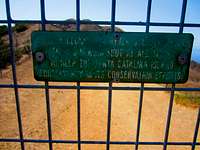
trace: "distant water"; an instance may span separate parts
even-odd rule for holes
[[[196,62],[200,63],[200,49],[193,49],[192,56],[192,60],[196,61]]]

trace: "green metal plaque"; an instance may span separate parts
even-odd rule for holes
[[[116,81],[117,82],[137,82],[160,83],[183,83],[187,81],[188,77],[191,54],[193,42],[193,34],[161,33],[138,33],[122,32],[118,33],[106,32],[32,32],[32,46],[34,70],[35,79],[41,81],[67,81],[100,82]]]

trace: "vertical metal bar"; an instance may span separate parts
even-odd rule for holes
[[[44,0],[40,0],[41,10],[41,17],[42,27],[42,31],[45,31],[46,30],[46,26],[45,21],[46,23],[45,14],[45,7]]]
[[[109,150],[110,148],[110,134],[111,122],[111,118],[112,102],[112,82],[113,81],[109,82],[109,86],[108,97],[108,110],[107,125],[107,139],[106,146],[106,150]],[[112,0],[112,4],[111,17],[111,32],[115,32],[115,20],[116,4],[116,0]]]
[[[164,141],[163,150],[166,150],[167,148],[168,139],[169,135],[169,131],[171,119],[173,105],[174,97],[174,92],[175,84],[172,84],[172,87],[171,92],[169,105],[168,110],[167,120],[165,134]]]
[[[167,149],[167,145],[169,133],[169,129],[170,125],[171,117],[172,110],[174,97],[174,92],[175,84],[173,84],[172,87],[170,101],[169,105],[168,114],[166,129],[165,134],[164,145],[163,150],[166,150]],[[183,28],[184,24],[185,16],[187,4],[187,0],[183,0],[182,8],[181,17],[180,24],[179,33],[182,33],[183,32]]]
[[[116,0],[112,0],[112,6],[111,19],[111,32],[114,32],[115,30],[115,20],[116,6]]]
[[[141,119],[142,109],[143,99],[144,87],[144,83],[141,83],[141,88],[140,93],[139,104],[138,117],[137,126],[136,141],[135,150],[138,150],[138,145],[139,147],[138,141],[139,143],[140,129]]]
[[[150,21],[151,11],[152,0],[148,0],[147,11],[146,25],[146,32],[149,32]]]
[[[140,95],[139,102],[138,118],[137,125],[136,141],[135,150],[139,150],[138,149],[139,143],[138,145],[140,134],[141,119],[142,111],[143,100],[144,90],[144,83],[141,83]],[[150,21],[151,9],[152,0],[148,0],[147,11],[146,26],[146,32],[149,32]]]
[[[195,129],[193,140],[192,146],[191,150],[195,150],[195,148],[197,140],[198,132],[200,124],[200,109],[199,107],[197,118]]]
[[[181,17],[180,24],[179,33],[183,33],[183,29],[184,25],[185,17],[187,5],[187,0],[183,0],[182,8]],[[194,150],[195,150],[196,143],[197,139],[198,133],[200,122],[200,107],[199,109],[197,119],[197,120],[194,133],[193,141],[191,149]]]
[[[46,103],[47,119],[48,134],[49,144],[49,149],[52,150],[53,148],[52,140],[52,136],[51,121],[51,109],[50,102],[48,82],[49,81],[45,81],[45,91]],[[45,31],[46,30],[46,26],[45,11],[45,5],[44,0],[42,0],[40,1],[41,5],[41,15],[42,27],[42,31]]]
[[[76,0],[76,25],[77,31],[80,31],[80,0]]]
[[[80,82],[77,82],[77,126],[78,140],[78,150],[81,150],[81,125],[80,112],[81,114],[80,105]]]
[[[15,52],[13,46],[12,28],[11,24],[12,18],[11,20],[10,5],[9,0],[5,0],[6,8],[6,12],[8,23],[8,28],[9,44],[9,48],[11,55],[12,74],[14,87],[15,96],[16,104],[17,117],[18,121],[18,125],[20,140],[22,140],[21,143],[21,149],[24,150],[25,148],[25,146],[23,140],[23,132],[22,123],[20,107],[19,96],[19,92],[17,86],[17,78],[16,71],[15,56]]]
[[[179,33],[182,33],[183,31],[184,24],[186,11],[187,4],[187,0],[183,0],[182,9],[181,13],[181,17],[180,24]]]
[[[52,137],[51,122],[51,108],[50,104],[49,91],[48,83],[49,82],[45,81],[45,89],[46,103],[47,117],[48,132],[49,144],[49,149],[52,150],[53,148],[52,141]]]
[[[80,100],[80,82],[77,82],[77,132],[78,136],[77,134],[78,138],[78,150],[81,150],[81,115]],[[76,0],[76,26],[78,33],[80,30],[80,0]]]
[[[110,133],[111,121],[111,117],[112,103],[112,82],[109,82],[109,86],[108,97],[108,113],[107,128],[107,137],[106,150],[109,150],[110,148]]]
[[[187,5],[187,0],[183,0],[182,6],[181,17],[180,22],[179,33],[183,33],[183,29],[184,25],[185,17]],[[197,121],[194,134],[192,148],[190,149],[194,150],[196,145],[196,141],[198,133],[199,124],[200,116],[200,109],[199,107],[199,112],[197,117]]]

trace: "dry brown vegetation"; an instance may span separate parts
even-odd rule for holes
[[[175,95],[175,101],[176,103],[187,107],[198,108],[200,107],[200,92],[198,91],[196,92],[176,92]],[[190,65],[189,79],[188,80],[185,84],[177,84],[176,87],[180,87],[195,88],[200,88],[200,64],[194,61],[192,61]]]
[[[108,103],[108,91],[93,90],[81,90],[81,140],[106,140],[107,117]],[[135,141],[136,133],[139,95],[139,91],[113,91],[111,130],[111,141]],[[72,140],[77,140],[77,99],[76,90],[62,90],[50,89],[50,95],[52,126],[53,139]],[[46,107],[44,89],[19,89],[19,95],[21,110],[24,138],[43,139],[48,139],[47,131]],[[160,91],[144,91],[144,97],[143,104],[140,141],[163,141],[168,107],[169,103],[170,95],[169,93]],[[172,115],[172,119],[170,128],[169,141],[177,141],[192,142],[194,131],[198,109],[197,107],[192,108],[184,107],[180,105],[174,104]],[[4,89],[0,88],[0,138],[17,138],[19,137],[16,113],[16,109],[14,91],[13,89]],[[45,83],[36,81],[33,76],[32,62],[31,57],[24,56],[17,65],[17,74],[18,84],[43,84]],[[40,25],[28,25],[28,29],[24,32],[18,33],[14,33],[14,40],[16,48],[22,47],[30,41],[30,36],[31,32],[40,28]],[[199,65],[191,63],[190,76],[189,81],[185,84],[176,86],[191,87],[200,87],[199,80]],[[6,69],[3,70],[0,78],[0,84],[12,84],[12,72],[9,65]],[[26,143],[25,146],[27,150],[48,150],[48,144],[40,143]],[[20,144],[16,143],[0,143],[0,149],[5,150],[16,150],[20,149]],[[54,149],[77,150],[77,145],[75,144],[54,144]],[[47,30],[69,30],[75,30],[75,25],[62,26],[62,28],[56,25],[47,25]],[[82,150],[105,150],[105,145],[82,145]],[[127,146],[111,145],[111,150],[130,150],[135,148],[131,145]],[[164,148],[158,145],[156,146],[147,146],[141,145],[138,149],[145,150],[160,150]],[[191,148],[187,146],[169,146],[169,150],[178,150],[176,149],[187,150]],[[82,83],[81,85],[109,86],[107,83]],[[117,83],[113,86],[141,86],[138,84],[127,84]],[[76,85],[76,83],[56,83],[50,82],[50,85]],[[162,85],[152,84],[147,84],[144,86],[152,86],[159,87]],[[81,26],[81,30],[87,30],[87,26],[85,25]],[[4,42],[8,42],[8,36],[3,36]],[[198,142],[200,142],[200,134],[198,134]],[[95,26],[95,28],[103,28]]]
[[[18,32],[14,31],[13,33],[14,45],[17,54],[18,59],[23,56],[23,53],[26,53],[30,51],[30,36],[33,31],[41,30],[41,26],[37,24],[33,25],[26,25],[28,29],[23,32]],[[177,103],[182,104],[185,106],[199,107],[200,105],[200,96],[199,92],[176,92],[176,96],[175,98]],[[183,84],[178,84],[175,86],[180,87],[200,87],[200,64],[194,61],[192,61],[190,67],[189,79],[187,83]],[[76,29],[76,24],[60,25],[55,24],[51,25],[47,24],[49,25],[46,25],[46,30],[51,31],[75,31]],[[110,31],[110,27],[108,26],[88,25],[84,25],[84,24],[80,26],[80,30],[83,31]],[[2,39],[6,45],[7,43],[8,45],[8,36],[3,36]],[[123,31],[120,28],[116,28],[116,31],[121,32]],[[75,22],[75,20],[71,19],[69,20]],[[188,104],[188,105],[185,104],[189,103]]]
[[[81,90],[81,140],[106,140],[107,119],[108,105],[108,90]],[[111,141],[135,141],[136,133],[139,95],[139,91],[113,91],[112,108],[111,133]],[[50,89],[50,95],[51,109],[52,127],[53,139],[72,140],[77,140],[77,99],[76,90],[62,90]],[[24,138],[43,139],[48,139],[47,131],[46,107],[44,89],[23,89],[19,88],[19,96],[24,134]],[[162,91],[145,91],[144,94],[140,141],[163,141],[168,107],[169,104],[170,94]],[[169,139],[171,141],[185,141],[192,142],[198,109],[196,108],[193,109],[174,104]],[[13,89],[4,89],[0,88],[0,138],[15,138],[19,137],[16,113],[15,98]],[[17,66],[17,76],[19,84],[43,84],[45,83],[36,81],[33,76],[32,65],[32,59],[25,59],[27,60]],[[27,150],[48,150],[48,144],[26,143],[25,145]],[[5,150],[16,150],[20,149],[20,144],[14,143],[0,143],[0,149]],[[63,149],[77,150],[77,144],[54,144],[54,149],[58,150]],[[8,84],[12,82],[12,74],[11,69],[8,69],[0,80],[0,83]],[[82,150],[105,150],[105,145],[82,145]],[[127,146],[112,145],[110,150],[130,150],[135,147],[131,145]],[[161,150],[163,146],[139,146],[140,150]],[[81,85],[109,86],[107,83],[82,83]],[[50,85],[76,85],[76,83],[63,82],[59,83],[50,82]],[[139,84],[122,84],[119,83],[112,86],[139,86]],[[169,146],[169,150],[177,150],[177,146]],[[147,84],[144,86],[149,86],[160,87],[160,85],[154,84]],[[190,147],[185,147],[180,146],[181,150],[186,150]],[[200,133],[197,138],[200,139]]]

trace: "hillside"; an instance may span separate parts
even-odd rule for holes
[[[80,94],[81,100],[80,104],[81,110],[81,140],[85,141],[90,140],[94,140],[99,141],[106,140],[107,128],[108,100],[108,90],[81,90]],[[58,140],[77,140],[77,93],[76,89],[50,89],[50,101],[52,129],[52,138]],[[132,90],[126,91],[113,90],[112,97],[111,141],[136,141],[137,119],[138,113],[140,92]],[[19,95],[24,139],[48,139],[48,135],[45,96],[44,89],[31,89],[19,88]],[[170,97],[170,93],[162,91],[144,91],[140,133],[140,141],[163,141],[164,133],[166,126],[166,119]],[[14,45],[17,54],[21,63],[17,65],[16,71],[18,84],[44,84],[44,82],[36,81],[33,76],[32,61],[31,57],[27,57],[30,52],[30,35],[33,31],[41,29],[41,25],[27,25],[27,30],[20,32],[14,31]],[[190,142],[193,138],[196,119],[198,112],[198,106],[193,109],[174,104],[170,127],[169,141],[183,141]],[[0,98],[1,102],[0,109],[0,138],[19,138],[16,110],[15,97],[12,89],[8,88],[0,88]],[[185,84],[179,86],[199,87],[200,65],[192,61],[191,64],[189,81]],[[7,69],[3,69],[3,75],[0,74],[0,84],[12,84],[12,74],[11,67],[7,65]],[[47,30],[66,31],[76,30],[75,25],[47,25]],[[25,143],[25,149],[35,149],[44,150],[48,149],[48,144],[44,143]],[[0,142],[0,149],[13,150],[20,149],[20,144],[16,143],[8,143]],[[77,144],[66,144],[61,143],[52,145],[54,149],[69,149],[73,150],[77,149]],[[94,25],[82,25],[80,30],[101,30],[106,31],[111,28]],[[105,149],[105,144],[99,144],[91,145],[86,144],[82,144],[82,149],[89,150],[93,149],[98,150]],[[111,145],[111,150],[124,150],[133,149],[134,145]],[[152,146],[140,145],[139,150],[146,150],[150,149],[159,150],[163,146]],[[50,82],[49,85],[66,85],[73,86],[77,84],[72,82]],[[108,83],[81,83],[82,86],[108,86]],[[114,83],[113,86],[140,86],[140,84],[130,83]],[[8,43],[8,38],[5,33],[2,38],[5,48]],[[164,85],[152,84],[145,84],[145,86],[157,87],[161,87]],[[170,150],[177,150],[177,146],[169,145]],[[189,147],[179,147],[183,150],[187,150]],[[22,55],[26,57],[24,62]],[[180,99],[176,95],[176,100]],[[200,139],[199,133],[197,139]],[[177,94],[183,94],[175,92]]]
[[[188,78],[192,81],[196,82],[200,82],[200,64],[194,61],[191,61],[190,70],[190,78]]]
[[[34,25],[23,25],[27,28],[21,30],[21,26],[20,25],[16,25],[20,27],[20,30],[16,30],[16,27],[13,27],[14,32],[13,33],[14,37],[13,35],[14,46],[16,51],[16,59],[19,60],[23,55],[24,54],[30,54],[31,50],[30,49],[30,41],[31,36],[30,36],[33,31],[41,30],[41,25],[37,24],[32,24]],[[189,78],[189,85],[191,85],[191,84],[195,87],[200,87],[200,83],[199,85],[200,79],[200,64],[194,61],[191,61],[190,71]],[[2,49],[2,46],[0,48],[0,52],[1,56],[5,56],[8,58],[4,59],[0,58],[3,62],[4,63],[0,63],[5,66],[8,63],[5,63],[7,60],[9,64],[9,55],[10,55],[7,49],[8,41],[8,36],[5,31],[5,27],[4,25],[2,32],[0,32],[0,43],[2,43],[1,45],[4,45]],[[59,25],[55,24],[51,25],[47,24],[46,26],[46,30],[49,31],[74,31],[76,30],[76,26],[75,24]],[[84,24],[80,26],[80,30],[83,31],[110,31],[110,26],[105,26],[93,25],[95,24],[89,25]],[[123,30],[119,28],[115,27],[117,28],[115,30],[119,32],[123,32]],[[76,21],[73,19],[68,19],[71,21]],[[4,67],[0,65],[0,68]],[[2,38],[1,36],[2,34]]]
[[[27,24],[16,24],[16,25],[12,27],[13,33],[13,43],[16,55],[16,59],[17,61],[25,54],[30,54],[31,52],[30,48],[31,34],[34,30],[35,31],[41,30],[41,25],[37,24],[25,25]],[[8,40],[7,30],[7,26],[3,25],[5,26],[0,26],[0,69],[3,68],[4,68],[9,65],[10,61],[11,54],[10,53],[8,50],[9,38]],[[65,25],[51,24],[53,25],[47,24],[46,26],[46,30],[49,31],[76,31],[76,24],[69,24]],[[86,24],[82,24],[84,25],[80,25],[80,30],[83,31],[109,31],[111,30],[110,26],[101,26],[93,24],[88,25]],[[117,27],[114,29],[118,32],[123,32],[123,30]],[[75,20],[71,19],[69,20],[73,21]]]
[[[17,63],[22,63],[28,59],[30,59],[31,53],[30,47],[31,33],[34,31],[41,30],[41,25],[37,24],[33,24],[35,25],[17,25],[13,27],[13,38],[16,56]],[[198,92],[176,92],[175,97],[176,102],[187,106],[198,107],[200,106],[200,93]],[[6,32],[6,28],[4,25],[1,29],[0,35],[2,36],[2,37],[0,41],[1,45],[0,50],[0,68],[4,68],[7,66],[9,66],[10,54],[8,50],[8,36]],[[200,87],[200,64],[194,61],[191,61],[190,69],[189,73],[189,77],[188,81],[184,84],[177,84],[176,87]],[[47,24],[46,26],[46,30],[49,31],[76,31],[76,25],[74,24],[61,25],[55,24],[51,25]],[[101,26],[93,24],[89,25],[84,24],[80,26],[80,30],[83,31],[110,31],[110,26]],[[1,70],[0,73],[0,77],[4,75],[5,70]],[[123,32],[124,31],[119,28],[114,29],[119,32]],[[172,85],[168,84],[165,86],[172,87],[170,86]],[[75,22],[75,20],[71,19],[69,20]]]

